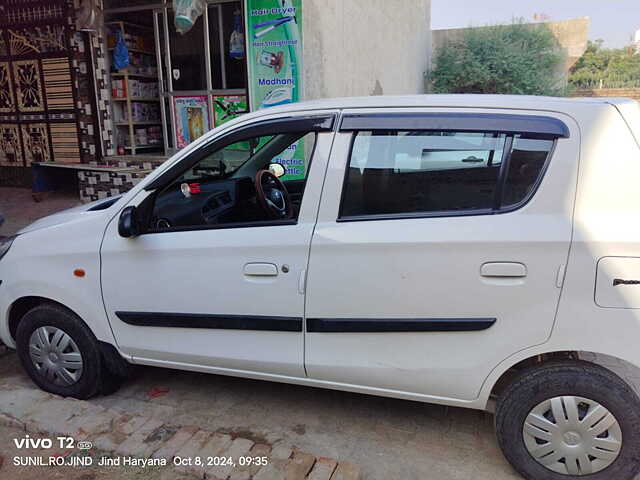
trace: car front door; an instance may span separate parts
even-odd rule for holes
[[[136,206],[136,218],[143,226],[143,233],[129,239],[118,234],[118,217],[113,219],[106,230],[101,251],[103,296],[107,314],[119,348],[139,363],[233,373],[249,371],[290,376],[303,376],[303,329],[304,293],[301,287],[306,271],[311,234],[315,224],[321,188],[333,135],[333,113],[324,113],[311,116],[292,116],[261,121],[242,126],[205,144],[166,171],[138,193],[129,205]],[[286,215],[267,215],[257,196],[256,173],[267,168],[271,162],[287,166],[300,197]],[[263,190],[277,186],[273,178],[263,175],[266,180]]]
[[[576,124],[569,117],[524,111],[463,112],[459,109],[418,111],[405,109],[387,113],[360,111],[345,112],[334,143],[317,224],[312,241],[306,305],[306,368],[310,378],[380,389],[398,396],[419,394],[432,402],[444,397],[466,403],[477,397],[484,379],[499,362],[518,351],[546,341],[552,329],[570,244],[579,134]]]

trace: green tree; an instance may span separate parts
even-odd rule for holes
[[[559,45],[549,28],[543,24],[525,24],[521,19],[510,24],[466,29],[461,39],[449,41],[435,52],[435,66],[430,76],[432,90],[436,93],[478,93],[556,95],[564,93],[564,86],[559,74],[559,68],[563,59]]]
[[[586,51],[570,70],[569,84],[574,88],[590,88],[607,87],[611,88],[640,87],[640,56],[633,47],[629,47],[618,49],[608,49],[602,48],[602,39],[594,42],[589,42]]]

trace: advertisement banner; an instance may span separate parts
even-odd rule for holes
[[[246,23],[247,27],[249,96],[252,110],[291,103],[299,101],[302,96],[302,0],[247,0]],[[304,178],[305,167],[304,162],[304,142],[299,142],[295,146],[282,153],[278,159],[274,159],[285,166],[288,174],[282,179],[287,180]]]
[[[209,116],[208,100],[206,96],[179,96],[173,97],[176,117],[176,145],[178,149],[183,148],[201,136],[212,128]]]
[[[247,95],[219,95],[213,97],[214,121],[215,127],[218,127],[236,118],[242,114],[248,112]],[[233,145],[234,149],[239,149],[247,151],[251,148],[248,142],[240,142]]]
[[[215,127],[217,127],[239,116],[239,115],[248,111],[247,99],[245,95],[219,95],[213,97],[214,103],[214,121]]]

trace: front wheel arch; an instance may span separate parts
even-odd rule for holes
[[[44,304],[52,304],[62,308],[68,311],[72,314],[81,319],[79,315],[71,309],[65,305],[52,299],[39,296],[26,296],[17,299],[12,304],[9,310],[8,319],[9,332],[14,342],[15,343],[18,326],[25,314],[37,306]],[[87,324],[82,320],[85,325]]]
[[[67,311],[74,316],[86,326],[90,332],[92,330],[89,325],[72,309],[61,303],[49,298],[38,296],[25,296],[14,301],[10,308],[8,318],[10,334],[15,344],[16,338],[16,333],[19,325],[25,314],[37,306],[47,304],[54,305]],[[130,365],[128,361],[121,355],[116,347],[110,343],[96,339],[105,367],[109,373],[110,380],[116,379],[118,383],[129,376]],[[112,390],[113,386],[107,389]]]

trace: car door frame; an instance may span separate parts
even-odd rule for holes
[[[318,136],[307,175],[307,183],[303,203],[299,218],[304,220],[308,233],[307,244],[299,247],[304,251],[304,268],[291,273],[297,278],[294,282],[289,281],[290,285],[295,285],[295,293],[303,296],[299,316],[299,342],[300,356],[298,366],[292,364],[279,369],[270,369],[267,364],[264,369],[256,368],[254,373],[258,376],[265,375],[279,375],[304,376],[303,359],[304,337],[302,325],[304,310],[304,284],[311,234],[316,221],[320,195],[335,133],[334,128],[339,112],[334,109],[314,112],[299,112],[259,117],[246,122],[204,141],[161,171],[138,188],[136,192],[122,204],[123,209],[129,206],[138,206],[166,183],[190,168],[210,152],[244,139],[274,133],[289,133],[295,131],[316,132]],[[232,375],[249,376],[253,369],[243,365],[229,365],[219,366],[204,362],[186,360],[175,355],[145,354],[141,350],[122,345],[118,338],[115,322],[121,321],[109,299],[105,277],[105,247],[110,235],[116,235],[121,210],[106,227],[101,249],[104,308],[119,349],[135,363],[207,371]],[[248,232],[252,227],[265,228],[298,225],[297,219],[251,224],[237,224],[213,226],[192,229],[198,231],[215,231],[231,229]],[[172,232],[154,232],[143,235],[164,235],[172,233],[196,233],[189,229]],[[236,331],[251,331],[251,318],[246,324]],[[291,325],[284,325],[282,332],[291,332]],[[238,321],[246,320],[240,315]],[[256,282],[262,281],[257,277]]]
[[[566,114],[548,111],[443,107],[399,107],[387,109],[357,108],[343,110],[330,161],[311,250],[308,278],[309,293],[306,298],[306,337],[305,366],[311,379],[365,391],[374,391],[390,396],[447,404],[477,405],[482,384],[498,364],[521,349],[546,343],[551,335],[562,287],[561,277],[569,252],[577,177],[577,161],[562,162],[563,156],[579,156],[580,130],[575,120]],[[384,228],[380,244],[402,231],[413,231],[412,222],[428,225],[434,226],[432,234],[444,237],[443,222],[474,229],[484,223],[495,225],[522,214],[536,225],[550,225],[548,219],[555,217],[553,241],[561,241],[563,246],[556,267],[545,278],[547,288],[557,294],[557,299],[544,320],[544,329],[538,329],[534,338],[522,339],[532,332],[533,323],[522,323],[522,334],[513,347],[497,349],[486,342],[478,344],[483,362],[473,358],[470,350],[462,351],[459,365],[441,366],[441,371],[426,384],[418,385],[397,381],[402,375],[416,376],[430,367],[424,363],[434,352],[407,351],[421,345],[418,332],[442,339],[442,348],[461,346],[454,340],[474,335],[473,331],[498,332],[492,322],[491,308],[464,311],[467,305],[459,300],[456,314],[447,315],[446,310],[433,315],[421,315],[417,301],[413,301],[406,311],[375,311],[384,296],[383,290],[373,291],[367,302],[362,295],[344,294],[348,301],[337,295],[336,291],[345,291],[328,267],[326,254],[316,255],[315,247],[322,244],[347,275],[352,290],[382,277],[372,271],[360,272],[359,281],[351,272],[355,265],[346,254],[359,252],[358,242],[367,242],[376,237],[375,227]],[[556,124],[549,133],[562,137],[562,144],[556,141],[546,167],[532,193],[524,202],[504,211],[449,212],[394,214],[340,220],[342,197],[355,131],[368,130],[379,121],[377,129],[404,130],[425,129],[463,131],[495,131],[516,133],[546,133],[539,117],[555,118],[565,125]],[[391,336],[407,338],[406,348],[378,343],[386,328]],[[387,281],[394,275],[405,283],[415,272],[402,271],[403,266],[390,264]],[[405,363],[392,356],[375,357],[375,353],[386,349],[407,357]],[[331,302],[320,300],[315,295],[329,286]],[[380,320],[373,328],[365,321],[377,315]],[[415,116],[432,117],[419,127]],[[509,118],[523,122],[517,129],[509,125]],[[510,260],[499,254],[489,260],[494,262]],[[350,237],[349,224],[356,227],[356,237]],[[465,115],[473,120],[467,127],[463,124]],[[359,261],[359,265],[377,261],[371,258]],[[386,254],[380,261],[384,263],[393,256]],[[480,279],[481,265],[477,265],[476,274]],[[365,307],[350,308],[354,302]],[[384,121],[395,116],[391,125]],[[454,380],[452,371],[460,378]]]

